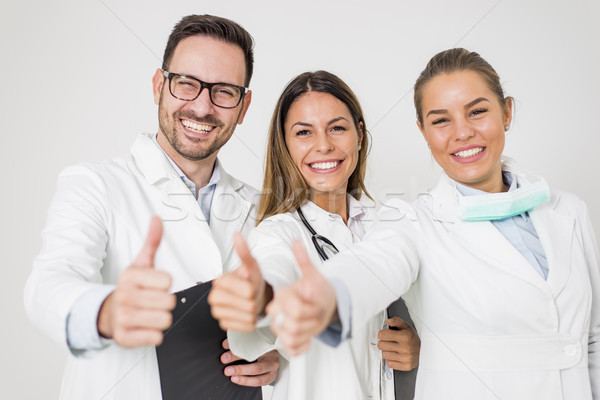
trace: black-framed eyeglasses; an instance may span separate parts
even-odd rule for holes
[[[169,90],[171,95],[179,100],[188,101],[193,101],[198,97],[204,88],[208,89],[211,102],[216,106],[223,108],[229,109],[237,107],[248,90],[246,87],[225,83],[211,83],[205,82],[193,77],[181,74],[163,71],[163,75],[169,80]]]
[[[311,237],[314,246],[322,260],[324,261],[328,260],[329,256],[328,257],[327,252],[331,254],[337,254],[339,251],[335,245],[327,238],[323,236],[316,233],[316,232],[308,222],[300,208],[297,211],[299,216],[301,220],[312,236]]]

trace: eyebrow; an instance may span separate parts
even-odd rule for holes
[[[327,125],[330,125],[341,120],[348,121],[345,117],[342,116],[334,118],[327,122]],[[290,127],[292,128],[297,125],[309,127],[312,127],[313,125],[309,123],[300,121],[295,123]]]
[[[483,101],[490,101],[486,98],[484,97],[480,97],[468,103],[464,106],[464,109],[467,109]],[[427,117],[431,114],[443,114],[448,112],[448,110],[446,109],[435,109],[437,110],[432,110],[427,113],[426,117]]]

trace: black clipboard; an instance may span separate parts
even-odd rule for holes
[[[162,395],[164,400],[191,400],[206,399],[219,400],[223,399],[232,400],[262,400],[262,391],[260,387],[247,387],[234,384],[223,372],[225,367],[220,361],[220,357],[224,351],[221,344],[226,337],[226,332],[220,328],[217,321],[212,317],[207,298],[213,282],[209,281],[176,293],[177,299],[176,307],[173,311],[173,322],[171,327],[165,332],[162,344],[156,348],[161,384]]]

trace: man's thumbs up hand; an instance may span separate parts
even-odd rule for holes
[[[300,279],[291,285],[281,289],[276,292],[273,300],[266,310],[272,318],[271,328],[278,337],[287,352],[291,355],[297,355],[309,349],[311,338],[319,334],[332,322],[337,319],[337,308],[335,291],[333,287],[312,264],[302,244],[298,241],[293,244],[293,252],[303,275]]]
[[[146,240],[141,250],[131,265],[131,267],[144,268],[154,268],[154,258],[162,238],[162,222],[158,217],[154,216],[151,220]]]
[[[171,279],[169,274],[154,268],[155,255],[162,236],[162,223],[158,217],[152,217],[146,240],[141,250],[130,266],[122,272],[118,280],[116,289],[107,297],[100,308],[97,325],[99,334],[107,338],[113,338],[116,343],[124,347],[132,347],[154,345],[161,344],[163,336],[163,331],[171,325],[172,321],[171,310],[175,307],[176,296],[170,293]]]
[[[254,331],[258,315],[263,314],[266,304],[272,299],[272,289],[264,280],[257,262],[252,256],[243,236],[237,232],[234,237],[234,247],[241,260],[241,265],[233,271],[226,274],[214,281],[213,286],[208,297],[208,301],[211,306],[211,313],[219,322],[220,328],[247,332]]]

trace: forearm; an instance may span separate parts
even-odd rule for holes
[[[114,285],[101,285],[87,292],[78,298],[71,310],[67,319],[67,340],[69,347],[74,355],[80,355],[89,350],[99,350],[105,347],[110,341],[106,339],[111,337],[107,319],[106,312],[103,319],[101,311],[107,299],[114,290]]]

